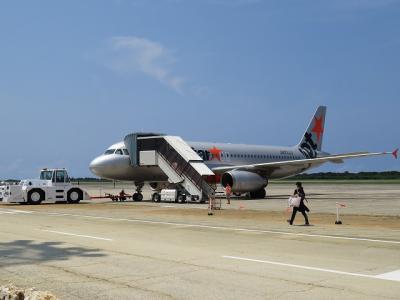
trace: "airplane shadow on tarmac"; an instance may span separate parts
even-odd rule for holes
[[[57,261],[62,261],[67,260],[73,257],[103,257],[107,255],[101,253],[99,249],[94,249],[78,247],[69,247],[61,246],[65,243],[59,242],[38,242],[30,240],[16,240],[9,242],[0,242],[0,266],[4,267],[9,266],[32,264],[37,264],[42,262]]]

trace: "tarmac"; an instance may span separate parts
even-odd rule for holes
[[[301,214],[296,217],[295,226],[289,226],[286,221],[290,214],[286,209],[287,199],[294,187],[289,184],[271,184],[267,189],[267,199],[251,200],[236,197],[229,206],[223,198],[221,210],[208,217],[206,204],[188,204],[140,202],[113,202],[109,200],[91,200],[77,205],[59,204],[44,204],[37,206],[0,204],[0,285],[12,283],[18,286],[50,291],[62,299],[294,299],[400,299],[400,186],[391,184],[306,184],[305,188],[309,202],[311,227],[304,226]],[[122,186],[87,186],[90,195],[97,196],[105,191],[117,193]],[[343,225],[334,225],[337,201],[347,205],[341,210]],[[151,191],[144,190],[145,199],[150,197]],[[125,192],[133,191],[126,185]]]

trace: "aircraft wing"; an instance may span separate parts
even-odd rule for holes
[[[253,164],[246,165],[226,166],[212,168],[212,171],[216,174],[221,174],[233,170],[242,170],[255,172],[257,171],[266,172],[268,173],[282,167],[293,166],[299,167],[300,166],[304,166],[305,169],[311,167],[315,165],[319,165],[325,162],[342,163],[344,159],[356,158],[363,157],[373,156],[388,155],[392,155],[397,159],[397,150],[391,152],[355,152],[342,154],[332,155],[308,159],[293,160],[287,161],[272,162]]]

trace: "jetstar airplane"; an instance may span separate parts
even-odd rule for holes
[[[286,178],[303,172],[311,168],[317,167],[327,162],[342,163],[345,159],[392,154],[397,159],[398,148],[392,152],[356,152],[332,155],[322,150],[326,110],[326,106],[320,106],[316,111],[307,129],[297,145],[288,147],[282,146],[266,146],[239,144],[200,142],[186,142],[201,158],[212,171],[217,179],[224,187],[229,183],[234,193],[248,193],[253,198],[265,198],[265,189],[270,179],[277,179]],[[90,164],[90,171],[99,177],[116,180],[134,181],[137,188],[137,192],[134,198],[138,195],[142,199],[140,192],[144,183],[149,183],[153,189],[159,190],[167,185],[169,179],[158,166],[132,166],[129,154],[124,142],[120,142],[111,146],[100,156],[94,159]]]

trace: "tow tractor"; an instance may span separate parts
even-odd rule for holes
[[[1,182],[0,185],[0,201],[2,201],[5,189],[5,185],[6,186],[4,182]]]
[[[83,200],[90,200],[89,194],[84,190],[78,186],[73,185],[70,180],[66,169],[46,169],[48,168],[40,170],[40,179],[27,179],[20,181],[20,183],[16,185],[8,184],[0,186],[3,196],[2,202],[35,204],[39,204],[43,202],[49,203],[52,202],[65,201],[76,204]]]

